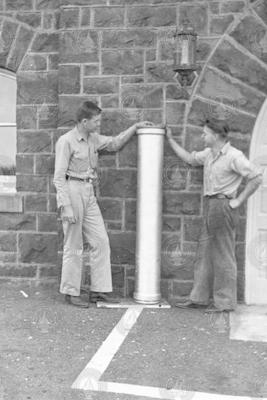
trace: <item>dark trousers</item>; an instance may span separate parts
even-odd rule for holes
[[[214,305],[218,308],[224,310],[235,309],[237,301],[237,270],[235,254],[235,242],[236,228],[239,217],[239,210],[230,208],[228,199],[204,198],[204,211],[203,224],[199,240],[194,273],[194,285],[189,299],[195,303],[204,304],[209,304],[210,298],[213,298]]]

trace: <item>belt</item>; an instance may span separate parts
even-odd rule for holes
[[[81,178],[72,176],[66,175],[66,179],[69,180],[74,180],[86,183],[93,183],[93,178]]]
[[[203,196],[209,199],[232,199],[232,197],[222,194],[218,193],[220,194],[209,195]]]

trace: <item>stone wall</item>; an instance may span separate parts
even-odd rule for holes
[[[18,127],[17,190],[23,199],[24,209],[22,213],[1,213],[1,277],[26,278],[38,281],[59,278],[62,243],[62,234],[56,218],[55,192],[52,183],[55,140],[73,126],[75,108],[84,99],[96,100],[103,110],[102,134],[115,135],[139,119],[150,119],[156,123],[167,122],[173,129],[176,140],[190,150],[202,148],[201,127],[207,114],[228,118],[232,133],[232,143],[248,154],[252,130],[257,116],[267,92],[267,7],[264,1],[214,0],[207,1],[137,0],[61,0],[60,4],[54,0],[0,0],[2,51],[0,55],[0,65],[17,73],[18,90],[17,121]],[[193,266],[202,210],[202,169],[189,168],[177,159],[166,143],[163,182],[162,292],[165,297],[187,296],[192,286]],[[100,159],[100,204],[108,229],[111,243],[114,289],[124,295],[133,293],[134,284],[135,247],[136,171],[136,137],[118,154],[104,153]],[[197,49],[198,78],[187,93],[179,87],[172,69],[173,42],[172,35],[186,17],[191,21],[199,35]],[[239,299],[243,300],[246,210],[244,206],[237,241]],[[85,265],[90,263],[86,255]]]

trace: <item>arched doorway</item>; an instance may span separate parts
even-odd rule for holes
[[[259,189],[248,201],[247,223],[246,244],[245,282],[245,302],[248,304],[267,304],[267,100],[265,100],[257,119],[254,129],[252,139],[250,150],[250,160],[263,169],[263,183]]]

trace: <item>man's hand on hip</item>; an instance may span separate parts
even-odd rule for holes
[[[76,219],[74,215],[73,209],[71,205],[67,205],[62,208],[61,214],[61,218],[63,222],[68,222],[72,224],[76,223]]]

